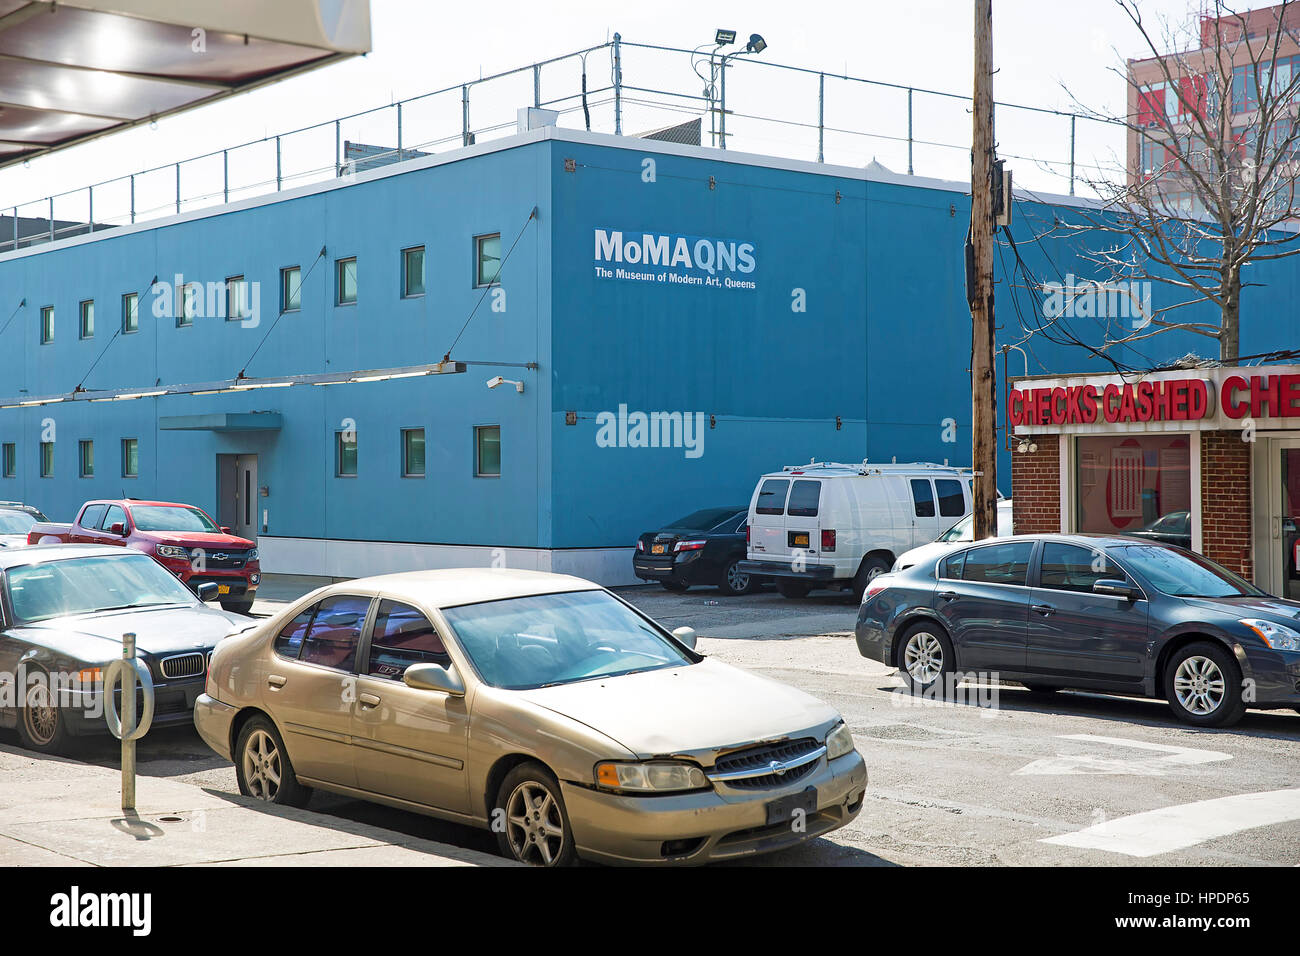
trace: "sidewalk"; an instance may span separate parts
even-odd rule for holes
[[[53,757],[37,757],[19,749],[0,746],[0,866],[182,866],[205,865],[270,866],[511,866],[505,859],[301,810],[273,805],[180,782],[148,776],[137,777],[137,816],[123,816],[120,807],[120,775],[117,771]]]

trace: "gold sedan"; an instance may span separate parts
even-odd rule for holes
[[[503,853],[523,862],[560,866],[580,858],[611,863],[676,864],[738,858],[788,847],[848,824],[862,808],[867,769],[837,711],[800,690],[699,655],[689,627],[671,633],[604,588],[579,578],[529,571],[468,569],[404,573],[349,581],[318,590],[250,631],[221,641],[213,655],[206,686],[195,707],[195,724],[208,745],[235,764],[241,794],[302,807],[316,788],[493,830]]]

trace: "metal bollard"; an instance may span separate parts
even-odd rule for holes
[[[105,718],[110,732],[121,740],[122,808],[124,812],[134,812],[136,792],[135,741],[145,735],[153,719],[155,699],[153,683],[148,669],[136,656],[136,634],[128,632],[122,636],[122,658],[109,664],[103,678]],[[143,712],[137,716],[135,686],[138,677],[143,693]],[[122,686],[122,712],[119,718],[114,697],[114,688],[119,682]]]

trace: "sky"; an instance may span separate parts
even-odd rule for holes
[[[372,53],[243,95],[0,172],[0,209],[348,114],[606,42],[618,30],[625,41],[689,48],[708,42],[718,26],[763,35],[769,46],[757,59],[905,86],[969,95],[972,79],[973,10],[971,0],[902,0],[898,2],[659,0],[653,2],[500,0],[488,6],[426,0],[371,0]],[[1144,41],[1113,0],[993,0],[995,96],[999,101],[1072,111],[1071,95],[1101,113],[1123,108],[1124,80],[1115,71],[1127,56],[1145,55]],[[762,70],[743,62],[728,72],[732,149],[816,159],[817,77]],[[860,166],[874,158],[895,171],[906,171],[906,93],[827,79],[825,123],[834,130],[826,135],[826,161]],[[1068,191],[1069,119],[1005,110],[999,115],[999,150],[1016,170],[1016,184],[1059,193]],[[969,170],[970,121],[964,103],[917,94],[914,103],[915,173],[959,179]],[[624,83],[698,95],[702,85],[690,71],[689,57],[627,49],[624,60]],[[405,145],[428,143],[435,152],[457,144],[440,141],[460,131],[459,92],[413,106],[404,118]],[[474,87],[471,110],[475,126],[508,123],[531,96],[531,77]],[[333,168],[333,133],[326,131],[285,140],[285,164],[289,171]],[[690,101],[630,93],[629,98],[673,104],[674,110],[629,103],[624,132],[639,132],[689,118]],[[261,145],[231,155],[232,176],[238,184],[264,183],[274,175],[274,148]],[[1076,156],[1081,165],[1112,162],[1119,140],[1102,126],[1081,124]],[[395,141],[394,110],[350,125],[342,137],[390,145]],[[174,173],[162,172],[141,180],[139,208],[164,208],[174,190]],[[1144,0],[1145,15],[1192,23],[1200,5],[1186,0]],[[211,161],[183,166],[186,196],[209,195],[220,166]],[[543,95],[578,90],[577,60],[544,72]],[[96,189],[96,219],[111,218],[125,209],[124,185]],[[589,84],[594,88],[609,81],[609,53],[604,50],[587,57]],[[56,216],[83,217],[83,197],[60,198]],[[593,128],[605,128],[613,107],[596,107]],[[565,113],[560,125],[579,125],[581,112]],[[44,206],[35,203],[22,214],[45,215]],[[750,119],[755,116],[781,117],[783,125]]]

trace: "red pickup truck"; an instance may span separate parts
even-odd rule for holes
[[[127,546],[148,554],[197,593],[199,585],[210,582],[217,585],[218,600],[224,610],[245,613],[251,608],[260,580],[259,556],[254,542],[231,534],[229,528],[219,526],[204,511],[194,506],[168,502],[127,499],[86,501],[72,525],[39,521],[28,530],[28,544],[55,543],[94,543]]]

